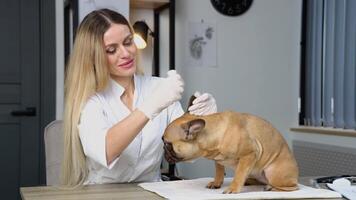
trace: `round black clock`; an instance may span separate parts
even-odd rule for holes
[[[253,1],[254,0],[211,0],[211,2],[213,6],[216,10],[222,14],[230,16],[237,16],[242,14],[247,11],[250,7]]]

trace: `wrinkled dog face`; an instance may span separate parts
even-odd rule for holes
[[[173,163],[181,161],[188,161],[196,158],[201,156],[201,152],[197,143],[196,138],[199,133],[205,126],[205,120],[201,119],[184,120],[184,115],[171,123],[166,129],[163,137],[162,138],[164,143],[165,157],[169,163]]]

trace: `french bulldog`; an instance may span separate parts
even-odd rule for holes
[[[296,161],[286,142],[278,130],[265,120],[257,116],[250,114],[227,111],[204,116],[197,116],[186,113],[169,124],[166,129],[162,138],[164,143],[165,157],[169,163],[174,163],[182,161],[189,161],[200,157],[204,157],[215,161],[215,176],[213,181],[207,184],[207,188],[213,189],[220,188],[223,182],[225,173],[225,167],[229,167],[233,169],[235,173],[232,181],[228,188],[222,193],[239,193],[244,185],[259,184],[266,185],[265,190],[282,191],[292,191],[298,189],[298,180],[299,172]]]

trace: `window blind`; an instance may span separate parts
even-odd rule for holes
[[[310,1],[306,0],[307,7],[306,16],[307,14],[306,26],[305,69],[304,108],[302,108],[305,117],[301,124],[313,126],[322,126],[339,128],[356,129],[356,80],[356,11],[356,1],[352,0],[316,0]]]

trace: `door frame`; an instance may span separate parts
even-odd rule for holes
[[[41,129],[40,138],[40,166],[39,181],[41,185],[45,185],[46,181],[45,149],[44,146],[44,129],[47,124],[56,119],[56,15],[55,0],[40,0],[40,68],[40,106],[39,110],[40,120],[40,131]]]

